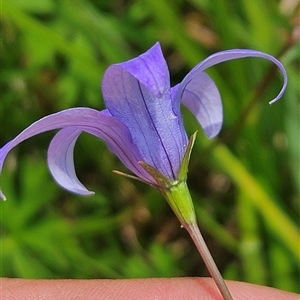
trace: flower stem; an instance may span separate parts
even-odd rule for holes
[[[183,225],[190,235],[200,254],[211,276],[214,280],[219,290],[222,295],[224,300],[233,300],[233,299],[221,275],[207,246],[199,229],[198,225],[196,223],[192,224],[183,224]]]
[[[187,230],[195,244],[206,266],[211,276],[214,280],[224,300],[231,300],[233,299],[224,281],[204,240],[197,224],[195,212],[190,193],[187,186],[186,181],[181,181],[173,183],[175,184],[169,187],[170,188],[162,193],[178,218],[183,227]]]
[[[185,227],[194,242],[211,276],[214,280],[224,300],[233,300],[233,299],[216,265],[198,227],[194,208],[191,196],[186,182],[188,169],[188,164],[192,148],[196,137],[196,132],[191,137],[180,168],[177,179],[173,180],[165,176],[161,172],[145,162],[141,161],[138,163],[157,181],[157,186],[174,212],[183,227]]]

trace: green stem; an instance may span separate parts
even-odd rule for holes
[[[196,219],[194,208],[190,194],[187,185],[185,181],[181,181],[174,183],[169,189],[164,191],[163,194],[169,204],[181,223],[183,227],[187,230],[191,237],[198,250],[211,276],[214,280],[221,294],[225,300],[231,300],[233,299],[223,279],[205,242],[197,224]]]
[[[184,156],[177,180],[173,180],[164,176],[161,172],[145,162],[138,162],[157,182],[157,187],[161,192],[167,201],[182,225],[187,230],[195,244],[211,276],[214,280],[224,300],[233,300],[233,299],[216,265],[204,240],[197,224],[195,210],[189,190],[186,183],[188,168],[188,164],[192,148],[196,137],[196,132],[191,137]]]

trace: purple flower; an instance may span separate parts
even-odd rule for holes
[[[75,173],[73,158],[73,150],[77,137],[83,132],[87,132],[103,140],[114,154],[122,161],[124,165],[140,179],[152,185],[157,186],[157,181],[141,166],[140,161],[150,165],[171,180],[176,180],[188,144],[188,140],[179,106],[183,103],[194,114],[208,137],[214,137],[220,130],[222,123],[222,105],[219,91],[210,77],[203,71],[207,68],[222,62],[243,57],[260,57],[271,61],[279,67],[284,77],[284,84],[278,96],[269,103],[273,103],[281,97],[287,85],[287,77],[286,72],[282,64],[272,56],[258,51],[237,49],[219,52],[210,56],[192,69],[181,83],[171,88],[168,68],[158,42],[152,48],[138,57],[128,61],[110,66],[105,73],[102,84],[102,91],[107,109],[100,111],[89,108],[72,108],[45,117],[37,121],[23,131],[0,149],[0,171],[6,156],[10,150],[23,141],[33,136],[49,130],[60,129],[51,141],[48,152],[48,166],[55,180],[63,187],[75,193],[84,195],[91,194],[79,181]],[[5,199],[1,191],[0,196]]]

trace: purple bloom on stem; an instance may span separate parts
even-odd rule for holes
[[[103,140],[129,170],[133,172],[139,179],[157,187],[157,182],[144,168],[139,162],[143,162],[151,166],[172,181],[176,181],[188,145],[188,141],[179,106],[183,103],[194,114],[208,137],[214,137],[220,130],[222,123],[222,106],[220,94],[212,79],[203,71],[207,68],[222,62],[234,59],[248,57],[257,57],[269,60],[276,64],[282,72],[284,79],[284,84],[279,94],[271,103],[275,102],[282,96],[287,84],[287,76],[283,65],[276,59],[269,55],[258,51],[238,49],[219,52],[210,56],[192,69],[181,83],[171,88],[168,68],[158,42],[152,48],[138,57],[128,61],[110,66],[105,73],[102,84],[102,92],[107,109],[100,111],[89,108],[72,108],[45,117],[37,121],[23,131],[0,149],[0,172],[6,156],[10,150],[23,141],[35,135],[51,130],[60,129],[51,141],[48,152],[48,166],[55,180],[63,187],[72,192],[84,195],[91,194],[80,182],[75,173],[73,158],[73,150],[77,137],[83,132],[87,132]],[[6,198],[0,190],[0,197]]]
[[[138,179],[159,188],[181,223],[188,231],[214,280],[224,300],[232,300],[232,297],[209,251],[198,227],[192,201],[186,182],[187,167],[191,151],[195,138],[195,133],[188,141],[180,110],[181,103],[188,107],[199,122],[208,137],[213,137],[219,132],[222,125],[222,105],[219,91],[210,77],[203,72],[206,68],[225,61],[246,57],[258,57],[270,60],[279,67],[284,77],[284,84],[279,94],[271,103],[275,102],[282,96],[287,84],[287,74],[282,64],[272,56],[258,51],[237,49],[219,52],[209,57],[200,63],[185,77],[181,83],[172,88],[170,86],[169,72],[158,42],[150,50],[138,57],[128,61],[110,66],[105,73],[102,84],[102,91],[107,109],[100,111],[88,108],[78,108],[68,109],[45,117],[37,121],[23,131],[0,150],[0,173],[5,158],[9,151],[24,140],[43,132],[55,129],[60,129],[51,141],[48,151],[48,166],[55,180],[63,187],[75,193],[84,195],[92,193],[81,184],[75,173],[73,158],[74,146],[79,135],[83,132],[87,132],[105,141],[112,152],[116,154],[126,167],[134,173]],[[6,198],[0,189],[0,197]]]

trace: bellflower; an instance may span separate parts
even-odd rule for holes
[[[50,144],[48,152],[48,166],[55,180],[63,187],[72,192],[84,195],[91,194],[80,182],[76,176],[73,161],[73,150],[77,137],[83,132],[87,132],[103,140],[110,149],[137,178],[154,186],[158,186],[158,182],[146,166],[151,166],[161,174],[173,182],[177,179],[188,144],[188,138],[184,127],[180,107],[182,103],[194,114],[208,137],[214,137],[220,130],[222,123],[222,105],[219,91],[211,78],[203,71],[207,68],[222,62],[243,57],[260,57],[271,61],[279,67],[284,77],[284,85],[279,94],[272,102],[278,100],[282,95],[286,87],[287,79],[285,70],[281,63],[272,56],[258,51],[237,49],[219,52],[210,56],[192,69],[181,83],[171,88],[168,68],[158,42],[153,47],[140,56],[125,62],[113,65],[108,68],[103,77],[102,88],[103,97],[107,108],[101,111],[89,108],[72,108],[49,115],[37,121],[23,131],[0,149],[0,172],[5,158],[10,150],[23,141],[33,136],[49,130],[59,129]],[[0,190],[0,196],[5,199],[4,195]]]
[[[287,74],[282,64],[272,56],[258,51],[240,49],[223,51],[212,55],[194,67],[179,84],[171,88],[168,68],[158,42],[152,48],[138,57],[128,61],[110,66],[104,74],[101,91],[107,108],[101,111],[89,108],[72,108],[45,117],[32,124],[0,149],[0,172],[5,158],[11,149],[23,141],[33,136],[49,130],[60,129],[50,143],[48,151],[48,166],[55,180],[63,187],[72,192],[84,195],[91,194],[80,182],[76,176],[73,160],[73,154],[74,146],[79,135],[83,132],[89,133],[103,140],[111,150],[135,176],[122,174],[145,182],[159,189],[168,202],[183,226],[187,229],[224,299],[231,300],[232,297],[205,243],[197,225],[193,204],[186,183],[186,176],[190,154],[195,138],[195,133],[189,140],[183,124],[180,108],[181,104],[185,105],[195,116],[207,136],[211,138],[218,134],[222,125],[222,106],[220,94],[214,82],[203,70],[222,62],[245,57],[255,57],[267,59],[276,64],[282,72],[284,79],[283,87],[277,97],[269,103],[277,101],[283,94],[287,84]],[[4,195],[0,190],[0,196],[5,199]]]

